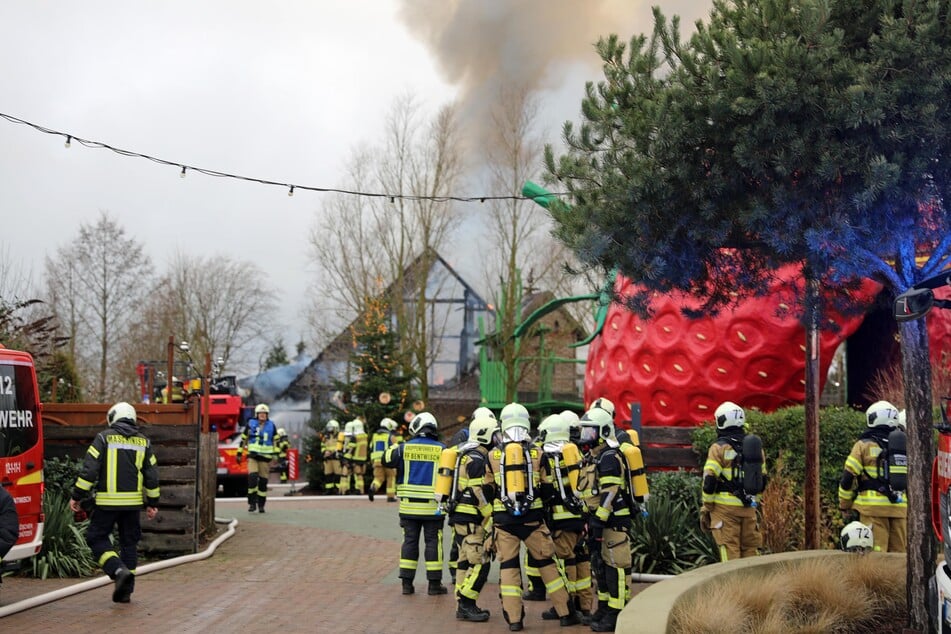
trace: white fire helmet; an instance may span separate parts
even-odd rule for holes
[[[717,407],[714,414],[716,426],[718,430],[722,430],[733,427],[737,427],[742,428],[745,423],[745,412],[740,406],[727,400]]]
[[[870,428],[881,426],[890,427],[894,427],[898,425],[898,421],[899,413],[896,407],[887,401],[881,400],[874,403],[866,410],[867,426]]]

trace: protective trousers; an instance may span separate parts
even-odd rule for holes
[[[385,468],[380,460],[373,462],[373,480],[371,486],[374,492],[378,491],[385,485],[385,492],[388,499],[394,499],[396,487],[396,468]]]
[[[459,544],[456,575],[456,589],[457,597],[465,597],[473,600],[477,600],[490,572],[490,563],[483,547],[485,532],[481,524],[475,523],[459,523],[454,525],[454,536]]]
[[[595,594],[592,585],[592,576],[591,557],[586,540],[579,539],[575,547],[574,553],[576,564],[576,573],[577,577],[575,586],[579,602],[579,607],[584,610],[589,611],[596,609],[595,600]],[[584,600],[589,601],[586,608]]]
[[[341,474],[341,467],[339,459],[324,459],[323,463],[324,473],[324,490],[325,494],[333,495],[338,493],[338,487]]]
[[[524,616],[521,594],[522,588],[519,557],[520,543],[524,542],[529,552],[537,563],[538,569],[557,614],[561,617],[569,615],[568,596],[564,579],[559,572],[554,561],[554,547],[549,530],[542,522],[533,522],[525,524],[495,525],[495,541],[500,563],[500,595],[505,619],[508,623],[521,622]]]
[[[715,541],[719,548],[721,561],[726,561],[749,557],[757,555],[757,550],[762,544],[762,538],[759,528],[755,508],[749,507],[730,507],[719,504],[715,504],[711,514],[711,531]]]
[[[263,509],[267,498],[268,482],[270,459],[266,459],[259,456],[256,457],[248,456],[248,500],[249,506],[256,506]]]
[[[366,472],[366,462],[356,462],[346,461],[342,469],[341,485],[340,486],[342,494],[355,492],[361,496],[364,492],[364,476]],[[354,477],[351,484],[351,475]]]
[[[424,517],[420,519],[401,517],[400,524],[403,534],[403,543],[401,548],[399,578],[413,580],[415,576],[419,554],[419,540],[422,533],[424,544],[424,555],[426,563],[426,578],[430,580],[441,581],[443,565],[442,550],[442,534],[443,518]]]
[[[595,569],[599,602],[605,603],[608,609],[614,611],[620,611],[627,602],[627,577],[632,565],[632,559],[629,536],[626,531],[604,528],[597,558],[598,564]]]
[[[86,535],[86,541],[99,565],[110,578],[114,578],[117,570],[123,565],[134,573],[137,566],[137,545],[141,537],[140,510],[109,510],[98,506],[91,515]],[[119,542],[119,553],[115,552],[110,537],[114,526],[118,528]]]
[[[579,565],[576,556],[576,550],[582,534],[578,531],[555,529],[552,533],[555,555],[561,564],[566,581],[566,586],[570,597],[577,600],[578,607],[586,612],[590,611],[593,603],[593,593],[591,588],[590,569],[588,561],[584,573],[587,579],[580,579]]]
[[[873,537],[873,549],[877,552],[906,552],[907,534],[907,519],[903,517],[884,517],[865,514],[860,511],[860,522],[872,527]]]

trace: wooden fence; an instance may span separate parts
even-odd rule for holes
[[[200,406],[196,404],[136,405],[140,429],[150,440],[158,462],[161,493],[158,517],[151,521],[143,519],[141,548],[147,552],[180,554],[197,552],[202,540],[214,533],[214,498],[216,490],[217,435],[200,433]],[[45,457],[82,459],[91,441],[105,426],[105,416],[110,404],[43,404]]]

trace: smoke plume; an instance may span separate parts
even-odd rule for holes
[[[599,38],[614,33],[626,41],[636,34],[650,32],[653,26],[651,3],[637,0],[403,0],[400,15],[410,31],[429,48],[446,80],[458,88],[462,118],[468,135],[481,136],[490,106],[503,86],[515,86],[531,90],[558,89],[569,66],[581,64],[589,68],[588,79],[601,79],[600,61],[593,47]],[[695,20],[708,17],[711,0],[676,0],[663,3],[662,10],[667,17],[680,15],[682,33],[691,33]]]

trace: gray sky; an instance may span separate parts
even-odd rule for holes
[[[514,2],[483,0],[306,0],[263,3],[240,0],[133,2],[115,0],[58,2],[18,0],[0,3],[0,112],[87,139],[180,163],[257,178],[320,187],[339,186],[343,164],[354,145],[378,141],[387,109],[398,94],[409,89],[434,108],[456,96],[463,97],[468,126],[479,128],[488,94],[501,79],[527,82],[541,92],[543,123],[555,142],[564,119],[577,119],[585,81],[602,77],[592,44],[600,34],[616,31],[625,39],[650,27],[649,3],[638,0],[537,0]],[[81,222],[94,223],[101,209],[110,212],[147,250],[160,272],[176,248],[189,253],[228,254],[260,264],[282,300],[274,313],[289,346],[304,335],[303,294],[316,272],[307,263],[307,236],[323,195],[301,191],[288,198],[286,189],[195,174],[180,179],[178,169],[73,143],[67,150],[61,139],[0,120],[0,246],[41,280],[43,257],[76,236]],[[688,23],[706,14],[709,2],[661,2],[667,13],[680,12]],[[499,192],[459,191],[459,195]]]

